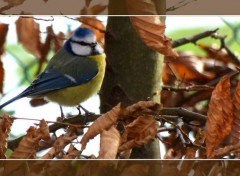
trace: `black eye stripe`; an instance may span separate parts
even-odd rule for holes
[[[98,44],[96,42],[92,43],[87,43],[83,41],[79,41],[71,40],[72,43],[76,43],[81,45],[84,46],[89,46],[94,47]]]

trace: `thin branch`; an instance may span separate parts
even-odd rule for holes
[[[162,117],[166,122],[172,125],[177,129],[177,133],[178,133],[183,144],[184,145],[186,146],[184,147],[189,146],[190,146],[198,148],[202,150],[206,150],[205,147],[204,147],[200,145],[196,144],[193,142],[191,140],[184,130],[183,131],[182,127],[184,124],[185,123],[181,121],[177,124],[174,123],[170,121],[169,120]],[[187,139],[187,143],[186,141],[185,139]]]
[[[162,90],[173,91],[177,91],[175,92],[180,91],[188,91],[186,92],[191,91],[196,91],[207,90],[211,90],[215,88],[207,85],[192,85],[184,87],[180,87],[165,85],[163,85],[162,88]]]
[[[195,120],[200,122],[202,124],[206,122],[207,117],[203,115],[197,113],[191,112],[185,109],[181,108],[164,108],[157,112],[160,115],[165,115],[170,117],[170,119],[173,118],[178,118],[175,116],[179,116],[179,118],[181,117],[182,119],[187,121],[191,121]],[[75,116],[69,119],[65,119],[60,123],[54,123],[54,124],[49,126],[49,130],[51,133],[57,131],[58,129],[65,128],[69,124],[80,123],[84,123],[84,116],[80,115],[76,116]],[[12,150],[13,150],[17,147],[19,142],[21,141],[24,136],[15,139],[8,142],[8,148]],[[87,117],[86,123],[92,122],[96,120],[100,115],[92,115]],[[158,118],[160,117],[156,116],[157,119],[160,119]]]
[[[49,132],[52,133],[58,130],[59,129],[64,128],[69,125],[66,124],[80,123],[84,123],[84,116],[80,115],[74,117],[73,118],[65,119],[60,123],[61,122],[57,123],[55,122],[54,124],[49,126]],[[9,149],[13,150],[17,147],[19,143],[25,135],[23,136],[22,136],[13,140],[9,141],[8,142],[8,147]],[[87,120],[86,118],[86,123],[88,123],[93,121],[97,119],[100,115],[90,115],[92,116],[88,116]]]
[[[160,129],[159,127],[157,131],[158,133],[162,132],[171,131],[175,131],[176,129],[176,127],[160,127]]]
[[[231,60],[234,64],[239,65],[240,65],[240,63],[239,59],[229,48],[226,44],[225,40],[226,38],[226,36],[222,36],[216,33],[214,34],[212,34],[212,38],[217,39],[219,39],[221,43],[220,49],[218,50],[225,49],[227,53],[230,57],[231,58],[233,59]]]
[[[184,45],[188,43],[191,43],[196,44],[197,41],[206,37],[212,36],[215,33],[219,30],[218,27],[217,29],[206,31],[203,32],[192,36],[188,37],[181,38],[173,41],[172,46],[174,48]]]
[[[185,0],[181,0],[181,1],[174,5],[166,9],[166,12],[170,11],[174,11],[191,3],[196,1],[198,0],[188,0],[190,1]]]
[[[201,122],[203,125],[206,121],[207,117],[204,115],[197,113],[189,111],[186,109],[179,107],[181,108],[164,108],[161,110],[160,111],[160,115],[164,115],[179,116],[183,118],[183,120],[190,121],[196,120],[197,121]]]
[[[105,30],[103,30],[99,28],[98,27],[91,24],[87,22],[82,20],[79,18],[74,18],[67,16],[63,16],[65,17],[72,20],[80,22],[94,28],[98,30],[103,33],[107,33],[107,31]]]
[[[32,16],[33,17],[29,16],[21,16],[21,18],[31,18],[35,20],[42,21],[48,21],[46,22],[50,21],[54,21],[54,17],[53,16],[49,16],[52,18],[50,19],[37,18]]]

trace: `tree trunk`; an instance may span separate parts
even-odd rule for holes
[[[100,109],[102,113],[106,112],[120,102],[127,106],[142,100],[146,100],[149,99],[156,102],[160,102],[160,98],[162,75],[163,56],[146,46],[135,31],[130,21],[129,17],[108,17],[106,40],[105,49],[107,57],[107,68],[104,80],[100,94],[100,100],[101,102]],[[155,140],[138,149],[134,149],[130,158],[153,159],[159,159],[160,155],[159,142]],[[109,4],[108,8],[109,14],[119,15],[128,13],[125,1],[121,0],[109,0]],[[166,0],[153,0],[158,14],[165,15],[166,9]]]
[[[118,103],[121,102],[126,106],[127,106],[142,100],[147,100],[150,96],[150,100],[157,102],[160,102],[160,97],[159,93],[161,89],[161,81],[163,57],[157,52],[147,47],[135,31],[131,24],[129,17],[108,17],[107,30],[105,49],[107,57],[107,61],[108,65],[100,94],[101,103],[100,110],[103,113],[109,110]],[[143,147],[133,150],[131,157],[134,158],[160,158],[160,153],[159,144],[157,141],[153,141]],[[158,93],[157,96],[153,94]]]

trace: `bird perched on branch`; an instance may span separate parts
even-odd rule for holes
[[[96,35],[90,29],[86,28],[78,28],[73,34],[65,43],[63,47],[55,54],[49,62],[45,70],[32,82],[30,86],[21,93],[15,97],[4,103],[0,105],[0,109],[16,100],[20,99],[24,97],[30,97],[35,98],[44,97],[51,101],[59,103],[60,105],[69,106],[73,106],[78,105],[90,97],[94,94],[100,89],[104,76],[106,63],[105,60],[105,55],[101,46],[97,43],[96,39]]]

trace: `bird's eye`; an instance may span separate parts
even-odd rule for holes
[[[83,41],[79,41],[71,40],[72,43],[76,43],[81,45],[84,46],[89,46],[93,48],[98,44],[95,42],[91,43],[87,43]]]
[[[94,48],[97,44],[96,42],[93,43],[92,44],[91,42],[90,47]]]

